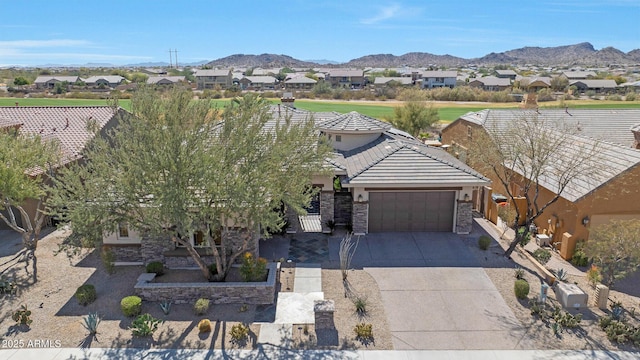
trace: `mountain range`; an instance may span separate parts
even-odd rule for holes
[[[640,64],[640,49],[636,49],[626,53],[612,47],[606,47],[600,50],[596,50],[591,43],[585,42],[580,44],[552,47],[525,47],[498,53],[491,53],[479,58],[472,58],[468,59],[449,55],[436,55],[424,52],[412,52],[398,56],[390,54],[380,54],[368,55],[351,60],[345,63],[340,63],[323,60],[322,63],[311,61],[299,60],[287,55],[266,54],[254,55],[236,54],[211,61],[206,65],[212,67],[260,67],[264,68],[287,67],[307,68],[321,65],[331,67],[354,67],[358,68],[371,67],[387,67],[410,66],[422,67],[432,65],[454,67],[472,64],[485,65],[515,64],[520,65],[528,64],[553,66],[561,65],[574,66],[578,65],[591,66],[607,66],[611,64]]]

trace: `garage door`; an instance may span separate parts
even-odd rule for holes
[[[369,192],[369,232],[414,231],[412,232],[432,231],[453,232],[453,222],[455,191],[445,191],[435,192]]]

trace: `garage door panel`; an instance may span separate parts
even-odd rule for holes
[[[429,231],[452,231],[455,191],[431,192],[370,192],[369,197],[369,232],[396,231],[412,231],[416,232]]]

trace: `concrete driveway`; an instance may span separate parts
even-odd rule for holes
[[[463,243],[461,236],[450,233],[383,233],[367,235],[361,239],[352,262],[353,267],[361,267],[373,276],[378,283],[393,339],[394,349],[421,349],[425,350],[440,349],[516,349],[523,334],[521,325],[475,258]],[[339,240],[329,243],[332,263],[337,260]]]

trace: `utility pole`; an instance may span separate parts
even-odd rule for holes
[[[177,53],[178,55],[178,50],[176,49],[174,50],[175,54],[175,64],[177,70],[178,67],[178,58]]]
[[[170,69],[172,66],[172,51],[173,50],[169,49],[170,59]]]

